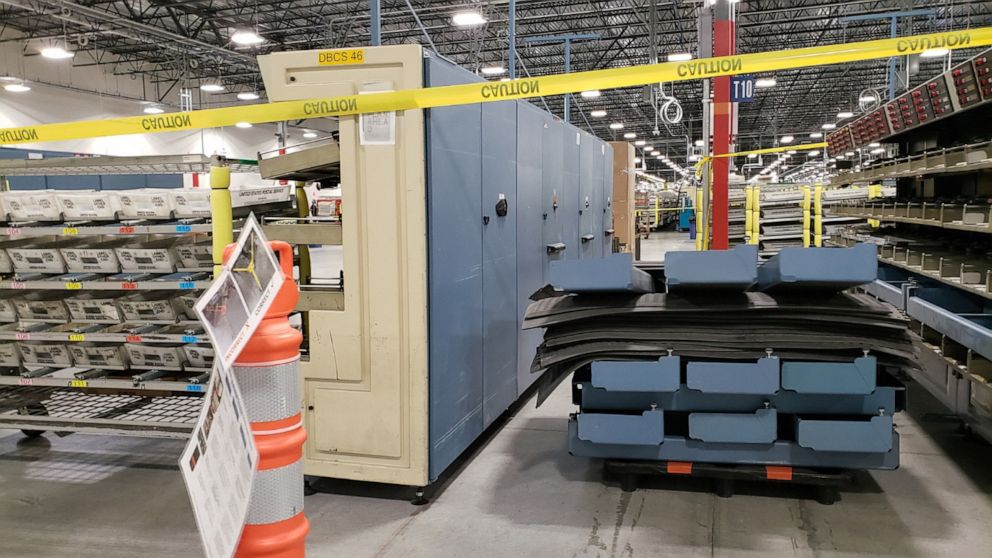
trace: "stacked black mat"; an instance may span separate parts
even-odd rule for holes
[[[690,291],[638,294],[594,293],[578,294],[541,289],[525,314],[523,328],[547,328],[533,363],[531,372],[544,374],[539,382],[539,405],[562,379],[595,360],[647,360],[673,354],[699,361],[752,361],[769,353],[782,359],[846,363],[867,353],[877,358],[880,367],[916,367],[915,349],[907,331],[907,320],[893,309],[866,295],[841,292],[778,289],[767,292]]]

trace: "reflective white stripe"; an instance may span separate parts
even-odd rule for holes
[[[236,361],[234,366],[253,367],[258,367],[275,366],[292,362],[297,361],[301,359],[301,355],[298,354],[290,358],[273,361],[259,362],[242,362]]]
[[[300,460],[289,465],[273,469],[256,471],[246,524],[256,525],[276,523],[293,517],[303,511],[304,504],[303,461]]]
[[[279,429],[269,430],[252,430],[253,435],[269,435],[280,434],[294,430],[303,427],[303,422],[302,420],[297,423],[291,426]]]
[[[299,370],[299,359],[282,364],[270,366],[249,366],[235,365],[232,369],[241,390],[249,422],[269,422],[288,419],[301,412],[302,404]]]

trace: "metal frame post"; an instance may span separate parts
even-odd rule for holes
[[[509,0],[508,13],[509,13],[508,22],[508,66],[510,79],[516,79],[516,53],[515,49],[516,37],[516,16],[515,12],[516,6],[516,0]]]
[[[712,216],[712,235],[711,248],[718,250],[725,250],[729,248],[729,226],[728,222],[729,208],[729,178],[730,158],[719,156],[730,152],[732,125],[733,104],[730,100],[731,76],[720,76],[713,79],[713,128],[712,153],[715,157],[711,163],[713,171]],[[713,56],[734,56],[736,48],[736,34],[733,4],[728,0],[718,0],[713,7],[714,28],[714,39]]]
[[[230,167],[222,165],[218,161],[210,166],[210,191],[213,267],[214,277],[219,276],[223,261],[223,253],[226,247],[233,242],[233,215],[230,188]]]
[[[381,9],[380,0],[369,0],[370,8],[370,40],[371,46],[381,46]]]
[[[839,20],[844,23],[855,21],[883,20],[888,19],[890,22],[890,38],[894,38],[898,37],[898,18],[910,18],[916,16],[932,16],[937,14],[936,10],[932,9],[916,9],[912,10],[890,12],[843,17]],[[897,71],[897,57],[891,57],[888,62],[888,99],[891,100],[895,98]]]
[[[571,45],[573,41],[600,39],[599,33],[586,33],[584,34],[566,34],[545,36],[529,37],[524,40],[529,44],[542,43],[556,43],[561,42],[564,46],[564,71],[566,74],[571,72]],[[566,123],[570,122],[570,104],[571,94],[564,94],[564,120]]]

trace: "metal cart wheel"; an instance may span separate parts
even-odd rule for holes
[[[48,414],[47,410],[40,402],[35,404],[32,404],[19,408],[18,414],[22,415],[41,416],[47,416]],[[21,432],[28,438],[37,438],[44,434],[47,431],[41,430],[25,429],[21,429]]]

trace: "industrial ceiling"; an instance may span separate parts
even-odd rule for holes
[[[35,56],[43,46],[62,43],[76,54],[71,63],[76,67],[100,66],[118,75],[139,75],[147,79],[150,100],[176,105],[179,89],[220,79],[227,87],[227,95],[206,96],[207,103],[232,103],[232,93],[254,91],[262,86],[254,59],[257,54],[285,50],[341,47],[370,44],[369,1],[277,0],[0,0],[0,42],[22,42],[25,56]],[[865,0],[843,1],[781,0],[745,0],[737,2],[738,52],[749,53],[890,37],[891,17],[869,17],[898,11],[916,14],[897,19],[896,30],[901,35],[992,25],[992,3],[987,0]],[[528,44],[528,37],[579,33],[599,36],[571,44],[573,72],[648,63],[652,59],[651,4],[643,0],[517,0],[516,26],[519,75],[541,75],[563,72],[563,44]],[[803,138],[836,120],[838,111],[857,111],[859,94],[867,88],[886,94],[888,61],[879,61],[777,72],[775,87],[760,90],[755,102],[740,105],[739,139],[741,148],[768,147],[784,133]],[[419,43],[472,70],[507,64],[508,1],[381,0],[382,44]],[[683,105],[684,115],[680,124],[655,127],[654,111],[640,88],[607,91],[595,98],[574,97],[571,121],[607,139],[633,132],[676,161],[685,163],[686,146],[701,135],[702,87],[698,81],[664,86]],[[697,52],[697,23],[705,0],[655,1],[656,53],[662,62],[668,54]],[[480,11],[488,22],[471,28],[452,25],[452,14],[466,10]],[[921,60],[919,72],[909,77],[913,86],[940,71],[946,59]],[[252,29],[264,38],[262,45],[247,47],[231,42],[233,32]],[[535,100],[556,114],[563,114],[562,97]],[[958,61],[976,52],[958,51],[952,55]],[[606,110],[606,117],[592,118],[591,110]],[[608,127],[623,121],[622,131]]]

